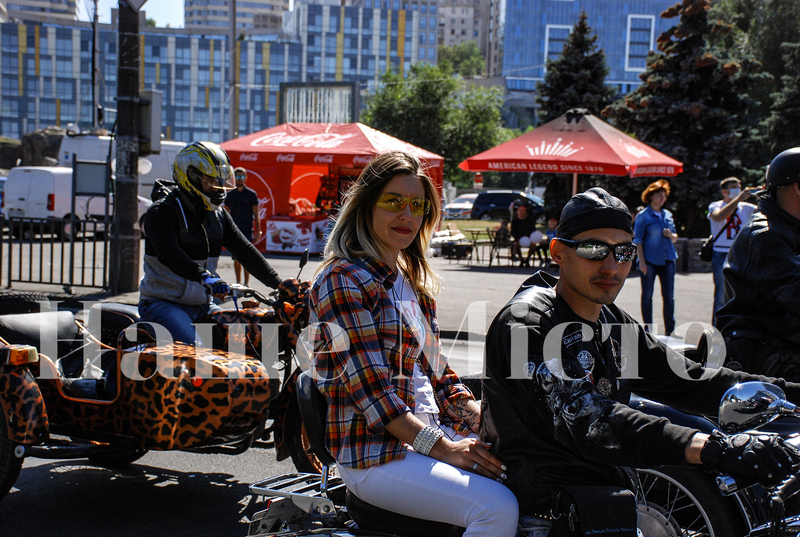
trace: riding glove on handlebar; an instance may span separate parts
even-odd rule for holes
[[[230,288],[227,283],[216,275],[208,271],[207,271],[202,274],[201,282],[206,288],[209,294],[222,297],[227,296],[230,292]]]
[[[735,478],[750,478],[766,486],[774,486],[780,483],[788,476],[793,473],[792,464],[793,460],[783,441],[780,437],[768,435],[753,436],[746,434],[727,436],[718,431],[714,431],[710,436],[701,451],[700,456],[702,463],[722,472],[731,474]]]

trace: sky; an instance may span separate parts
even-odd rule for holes
[[[184,27],[184,0],[147,0],[141,8],[145,11],[147,19],[155,19],[157,27],[163,27],[169,24],[171,28]],[[119,4],[119,0],[98,0],[99,21],[102,23],[110,23],[111,19],[111,9],[116,8]],[[88,21],[90,18],[91,9],[93,9],[93,0],[78,0],[79,14],[79,19]]]

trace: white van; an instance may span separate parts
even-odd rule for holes
[[[62,167],[17,167],[11,169],[7,178],[2,203],[3,212],[7,218],[15,217],[34,218],[70,218],[72,211],[72,168]],[[75,200],[75,217],[81,221],[92,220],[103,220],[105,213],[103,197],[93,196],[78,196]],[[147,209],[152,203],[149,199],[139,196],[138,208],[140,221]],[[63,236],[69,236],[72,229],[66,222],[63,227],[54,231]],[[113,195],[109,199],[108,215],[113,215]],[[80,231],[82,225],[78,224],[75,231]],[[101,227],[96,231],[102,231]]]
[[[182,142],[172,141],[161,141],[161,149],[160,153],[139,158],[139,178],[138,195],[149,199],[156,179],[172,179],[172,166],[176,155],[186,144]],[[72,136],[66,135],[62,140],[58,156],[59,166],[72,168],[73,154],[77,155],[77,161],[105,161],[109,155],[109,145],[111,138],[107,136],[85,135],[78,135]],[[112,143],[111,161],[112,165],[112,173],[115,168],[116,152],[115,143]]]

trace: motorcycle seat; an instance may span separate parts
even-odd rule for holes
[[[52,311],[48,312],[0,315],[0,337],[12,344],[22,344],[34,346],[41,352],[48,354],[42,347],[41,337],[44,329],[44,336],[50,342],[54,335],[57,342],[56,355],[50,357],[59,367],[65,376],[70,377],[80,376],[83,369],[83,352],[73,352],[83,346],[84,342],[80,327],[71,311]]]
[[[459,536],[464,533],[465,528],[444,523],[424,520],[400,514],[377,507],[362,500],[348,490],[346,494],[346,505],[349,514],[362,530],[419,537],[438,537]],[[327,466],[335,465],[335,459],[324,444],[327,409],[327,402],[307,370],[297,377],[297,394],[301,416],[312,451],[325,466],[323,474],[327,472]]]

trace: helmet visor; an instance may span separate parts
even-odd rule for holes
[[[216,168],[216,173],[214,177],[210,176],[198,171],[197,176],[198,181],[203,188],[203,191],[210,192],[217,190],[227,191],[236,188],[232,166],[223,165]]]

